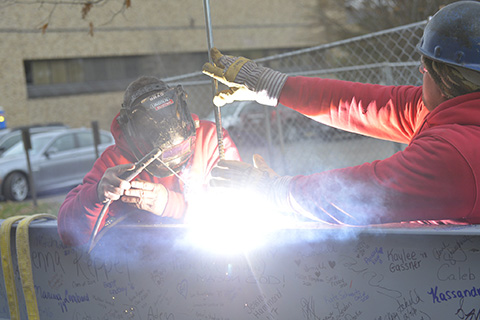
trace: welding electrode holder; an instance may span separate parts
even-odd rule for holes
[[[161,156],[162,151],[158,146],[138,161],[135,164],[134,169],[124,172],[120,177],[120,178],[129,182],[131,181],[139,174],[150,164],[155,160]],[[96,221],[89,243],[89,247],[88,252],[91,252],[94,246],[95,242],[95,238],[100,228],[102,222],[110,204],[111,204],[112,200],[108,200],[104,205]]]

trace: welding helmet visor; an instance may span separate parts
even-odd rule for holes
[[[129,107],[122,106],[119,119],[119,123],[131,150],[138,160],[158,146],[162,151],[161,156],[145,168],[149,173],[157,177],[165,177],[182,170],[194,152],[196,136],[196,131],[193,119],[187,107],[186,100],[186,94],[181,86],[148,92],[135,99]]]

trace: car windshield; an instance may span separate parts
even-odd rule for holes
[[[35,155],[43,149],[43,147],[53,138],[50,136],[44,136],[32,135],[31,138],[32,149],[30,151],[30,155]],[[24,150],[23,141],[20,141],[13,146],[9,149],[3,154],[3,157],[6,157],[14,155],[24,154]]]

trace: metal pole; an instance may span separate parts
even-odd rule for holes
[[[100,136],[99,132],[98,121],[92,121],[91,123],[92,127],[93,135],[94,146],[96,159],[100,158],[99,157],[99,153],[98,146],[100,143]]]
[[[32,149],[31,142],[30,133],[28,128],[23,128],[22,131],[22,140],[23,142],[26,159],[28,170],[28,179],[32,198],[34,207],[36,208],[37,206],[37,195],[35,185],[31,163],[29,155],[29,150]]]
[[[203,0],[204,7],[205,19],[207,39],[209,61],[213,64],[213,61],[210,52],[213,47],[213,37],[211,24],[210,11],[210,7],[209,0]],[[223,135],[221,119],[221,115],[220,108],[214,105],[214,111],[216,126],[217,137],[218,143],[219,153],[220,159],[224,159],[225,155],[224,152]],[[213,96],[217,95],[218,89],[218,84],[216,80],[212,78],[212,86]]]

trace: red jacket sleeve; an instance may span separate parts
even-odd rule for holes
[[[393,87],[315,78],[292,77],[287,80],[280,97],[281,103],[318,121],[346,130],[374,137],[411,144],[402,152],[398,152],[389,158],[357,166],[333,170],[310,175],[293,177],[289,185],[290,203],[299,213],[306,211],[313,214],[321,221],[336,224],[350,224],[357,225],[418,220],[441,220],[454,219],[458,221],[465,221],[474,206],[476,185],[470,166],[455,145],[444,139],[445,136],[463,139],[454,129],[447,133],[444,128],[433,128],[425,132],[421,130],[428,112],[423,105],[421,87],[403,86]]]
[[[373,137],[404,143],[408,143],[421,124],[422,120],[428,112],[423,106],[421,98],[421,87],[405,86],[384,86],[327,79],[304,77],[288,77],[280,96],[280,103],[305,115],[315,120],[340,129]]]
[[[429,137],[420,144],[415,143],[402,152],[398,152],[389,158],[351,167],[342,168],[305,176],[295,176],[290,185],[291,199],[304,210],[314,214],[319,220],[335,224],[365,225],[375,223],[387,223],[417,220],[447,220],[452,219],[461,221],[468,216],[474,204],[475,194],[475,183],[469,167],[454,147],[443,142],[440,137]],[[458,163],[457,167],[452,167],[450,163]],[[462,186],[456,189],[451,186]]]
[[[98,200],[97,193],[97,185],[107,168],[119,164],[115,155],[119,151],[116,146],[111,146],[106,149],[99,159],[97,159],[92,169],[84,178],[82,183],[69,192],[59,210],[58,217],[58,230],[60,237],[65,244],[70,245],[79,245],[87,242],[93,229],[97,219],[104,205]]]

